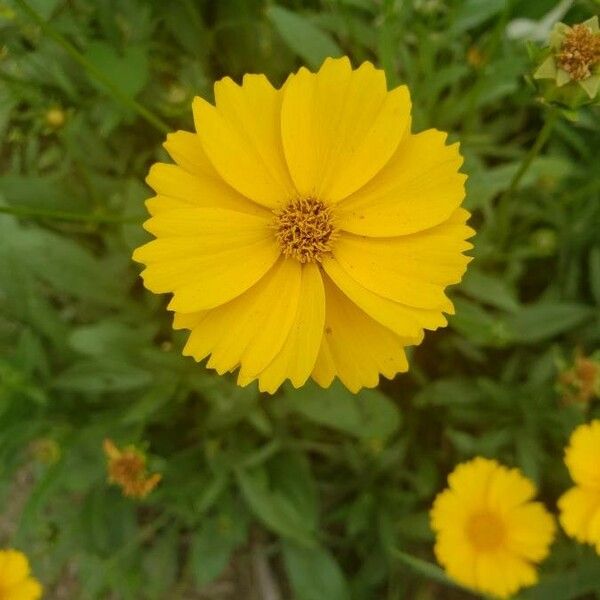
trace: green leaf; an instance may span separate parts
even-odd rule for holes
[[[229,562],[232,552],[246,539],[247,533],[246,521],[238,516],[231,514],[220,514],[209,520],[204,520],[198,531],[194,534],[191,544],[190,568],[197,585],[201,587],[211,582],[221,574]]]
[[[94,41],[89,44],[85,54],[87,59],[127,95],[133,97],[142,90],[148,81],[149,70],[146,46],[127,45],[120,56],[111,45],[102,41]]]
[[[454,302],[457,313],[449,318],[449,323],[452,328],[464,336],[471,342],[476,345],[485,346],[497,346],[501,347],[507,344],[511,339],[510,332],[502,319],[477,304],[462,298],[456,298]]]
[[[600,246],[596,246],[590,251],[589,258],[589,269],[590,287],[596,304],[600,305]]]
[[[391,553],[393,557],[406,566],[412,571],[421,576],[432,581],[440,583],[449,587],[463,589],[448,577],[441,568],[433,564],[411,555],[396,549],[391,549]]]
[[[364,390],[357,394],[353,394],[337,381],[329,388],[324,390],[309,381],[300,389],[286,392],[287,401],[286,405],[288,409],[302,415],[314,422],[351,434],[360,439],[367,440],[385,440],[398,430],[401,421],[399,409],[388,397],[376,390]]]
[[[461,291],[468,295],[474,299],[491,306],[511,312],[518,310],[520,306],[513,289],[503,280],[498,276],[487,274],[471,267],[461,283]]]
[[[317,503],[315,487],[307,463],[300,455],[282,454],[274,459],[265,467],[237,471],[237,480],[243,495],[250,508],[265,525],[283,537],[291,539],[304,546],[311,547],[315,544],[314,534],[316,529],[317,515]]]
[[[455,13],[451,30],[453,34],[461,33],[468,30],[476,27],[502,11],[505,5],[505,0],[466,0],[456,4],[457,8]]]
[[[54,381],[54,387],[67,391],[88,393],[117,392],[129,391],[143,387],[151,383],[153,378],[152,374],[138,367],[120,362],[114,362],[106,360],[100,361],[90,361],[76,362],[57,376]]]
[[[337,563],[328,551],[320,546],[309,548],[303,547],[288,541],[283,541],[282,548],[286,569],[296,600],[349,600],[350,596],[349,588],[342,571]]]
[[[506,325],[513,339],[525,344],[543,341],[575,328],[591,318],[593,312],[591,308],[583,304],[565,303],[540,303],[533,305],[527,306],[506,319]]]
[[[145,596],[152,600],[159,600],[170,596],[169,590],[175,582],[178,572],[179,535],[176,527],[170,527],[156,538],[150,548],[143,550],[144,584]]]
[[[267,9],[268,18],[291,50],[304,59],[311,68],[318,69],[326,57],[337,57],[343,54],[336,42],[326,33],[314,25],[305,17],[282,7],[274,5]]]
[[[72,348],[85,355],[95,357],[103,357],[112,353],[121,356],[137,351],[148,344],[156,330],[155,326],[147,323],[143,326],[131,327],[117,320],[106,319],[93,324],[75,328],[68,340]]]

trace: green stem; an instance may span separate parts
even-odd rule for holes
[[[511,201],[514,194],[523,178],[542,149],[547,141],[559,117],[560,113],[557,109],[551,109],[549,114],[542,128],[539,132],[533,145],[523,159],[519,167],[512,178],[508,187],[501,196],[496,206],[495,216],[498,239],[497,247],[502,248],[509,233],[510,227],[511,210],[514,204]]]
[[[60,33],[53,28],[39,13],[29,6],[25,0],[15,0],[16,4],[40,27],[42,31],[50,37],[56,42],[78,63],[87,71],[90,76],[105,86],[115,99],[134,111],[152,125],[160,132],[164,134],[168,133],[171,129],[168,124],[134,99],[121,91],[115,83],[93,64],[70,42]]]
[[[88,223],[102,223],[119,224],[140,223],[141,217],[94,214],[82,214],[63,211],[57,211],[41,208],[35,208],[20,206],[0,206],[0,213],[8,214],[18,216],[41,218],[47,218],[55,220]]]
[[[533,145],[523,160],[519,168],[513,177],[508,188],[503,195],[507,197],[513,194],[534,160],[538,155],[548,139],[558,119],[559,113],[556,109],[552,109],[549,116],[546,120],[544,125],[540,131]]]
[[[396,548],[392,548],[391,553],[393,557],[416,573],[436,582],[451,587],[462,589],[462,588],[448,577],[446,575],[442,569],[435,565],[426,561],[401,551]]]

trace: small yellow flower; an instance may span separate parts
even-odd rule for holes
[[[124,495],[128,497],[141,499],[146,497],[156,486],[163,477],[159,474],[148,475],[147,470],[147,457],[139,450],[130,444],[121,450],[116,447],[112,440],[106,439],[104,443],[104,450],[108,460],[108,481],[121,487]]]
[[[449,576],[465,587],[500,598],[508,598],[521,588],[537,582],[536,564],[546,557],[555,533],[555,521],[541,503],[531,501],[536,492],[534,484],[515,469],[509,469],[492,460],[479,457],[459,465],[448,477],[449,488],[437,495],[431,513],[431,525],[436,534],[435,555]]]
[[[560,511],[560,523],[567,534],[581,543],[595,545],[597,551],[600,555],[600,420],[594,420],[588,425],[583,425],[577,428],[573,433],[565,453],[565,462],[572,478],[576,485],[569,490],[559,499],[558,504]]]
[[[6,550],[0,550],[0,600],[38,600],[42,595],[42,585],[30,575],[30,567],[27,557],[22,553],[15,550],[10,549]]]
[[[302,68],[277,89],[262,75],[246,75],[241,86],[226,78],[215,84],[215,107],[197,96],[192,103],[196,132],[170,133],[164,146],[177,164],[153,164],[146,182],[157,192],[146,204],[151,216],[144,227],[157,238],[134,251],[133,259],[146,265],[142,275],[146,287],[153,292],[174,294],[168,308],[175,312],[174,328],[192,330],[183,352],[222,373],[239,369],[238,383],[243,386],[258,378],[260,390],[274,393],[287,378],[298,388],[310,377],[325,388],[337,377],[352,391],[378,385],[380,373],[389,378],[408,369],[404,347],[422,342],[424,331],[446,326],[444,314],[454,312],[444,288],[459,281],[470,259],[462,254],[472,246],[466,241],[474,232],[465,224],[470,214],[461,207],[466,176],[458,172],[463,162],[457,144],[446,145],[446,133],[431,129],[414,135],[410,130],[410,98],[406,85],[388,91],[384,73],[367,62],[354,70],[347,58],[327,59],[317,74]]]

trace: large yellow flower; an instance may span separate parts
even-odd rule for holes
[[[410,132],[410,98],[405,85],[387,92],[385,74],[367,62],[354,71],[347,58],[327,60],[316,75],[303,68],[291,75],[281,89],[275,89],[263,75],[246,75],[240,87],[227,77],[215,84],[215,106],[197,97],[193,104],[196,133],[179,131],[168,136],[165,146],[176,164],[154,164],[147,180],[157,195],[146,202],[152,217],[144,225],[157,239],[137,249],[133,259],[146,264],[143,276],[146,287],[156,293],[173,293],[169,309],[175,312],[174,327],[192,330],[183,353],[200,361],[210,355],[207,366],[222,373],[239,368],[238,384],[244,385],[257,378],[261,390],[274,392],[287,377],[298,388],[311,376],[325,388],[337,376],[350,390],[376,386],[380,373],[389,378],[408,368],[403,347],[421,342],[424,330],[447,325],[443,314],[454,310],[443,289],[460,280],[469,259],[461,253],[472,246],[464,240],[474,233],[465,224],[470,214],[461,207],[466,177],[458,172],[462,162],[457,144],[445,146],[446,134],[432,129],[415,135]]]
[[[474,590],[500,598],[507,598],[522,587],[534,584],[538,580],[534,564],[546,557],[555,533],[555,522],[541,503],[531,501],[535,494],[535,486],[516,469],[509,469],[492,460],[477,458],[469,462],[458,465],[448,479],[449,487],[437,496],[431,512],[431,525],[437,536],[435,551],[438,560],[444,567],[449,576],[461,584]]]
[[[40,584],[30,576],[30,570],[27,558],[24,554],[15,550],[0,550],[0,600],[38,600],[42,594],[42,588]]]
[[[560,521],[563,528],[567,534],[580,542],[595,545],[597,551],[600,555],[600,420],[596,420],[588,425],[583,425],[577,428],[572,435],[565,454],[565,462],[576,485],[569,490],[559,499]]]

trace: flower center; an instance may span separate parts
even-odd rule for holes
[[[488,551],[497,549],[503,543],[505,536],[505,527],[503,521],[494,513],[487,511],[483,511],[474,514],[467,520],[466,529],[467,536],[475,548],[480,551]]]
[[[565,37],[559,52],[556,57],[558,66],[568,73],[572,79],[577,81],[584,80],[591,76],[591,68],[600,61],[600,35],[596,34],[584,24],[577,24],[572,27]]]
[[[334,225],[331,209],[318,199],[312,198],[300,198],[290,202],[284,209],[275,212],[275,219],[274,226],[276,231],[275,235],[284,255],[295,258],[302,263],[321,261],[324,254],[331,251],[331,245],[337,236],[337,231]]]

